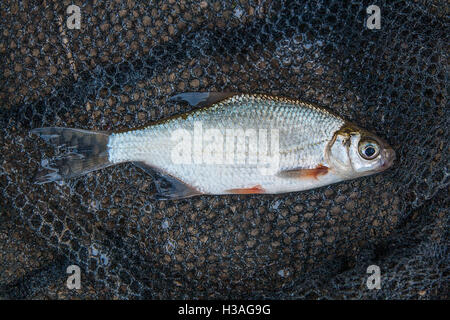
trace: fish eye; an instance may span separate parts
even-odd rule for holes
[[[359,153],[363,158],[367,160],[371,160],[375,158],[379,155],[379,145],[373,140],[361,140],[359,143],[358,149]]]

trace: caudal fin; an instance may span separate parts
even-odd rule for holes
[[[41,184],[44,183],[64,180],[86,174],[92,171],[104,168],[110,165],[107,147],[109,136],[107,133],[68,128],[50,127],[40,128],[31,130],[31,133],[38,135],[42,138],[49,144],[57,148],[57,156],[41,163],[44,169],[38,172],[35,178],[35,183]]]

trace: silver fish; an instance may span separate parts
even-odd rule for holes
[[[37,176],[36,183],[43,183],[68,179],[119,163],[132,162],[149,173],[155,174],[161,179],[156,179],[159,199],[177,199],[203,194],[273,194],[306,190],[383,171],[391,166],[395,158],[395,152],[384,140],[344,120],[326,109],[297,100],[260,94],[207,93],[185,93],[174,96],[173,101],[185,101],[199,109],[160,121],[141,129],[115,133],[98,132],[67,128],[40,128],[31,130],[54,146],[66,149],[66,153],[51,160]],[[165,180],[165,184],[158,182]]]

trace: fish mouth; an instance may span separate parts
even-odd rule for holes
[[[391,148],[387,148],[383,150],[381,156],[382,161],[381,166],[381,170],[383,170],[387,169],[392,166],[395,159],[396,159],[396,155],[395,151]]]

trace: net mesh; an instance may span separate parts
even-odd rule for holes
[[[364,26],[370,1],[201,1],[73,1],[81,10],[81,30],[68,30],[66,9],[72,1],[1,1],[0,6],[0,109],[1,121],[0,192],[0,297],[7,298],[283,298],[359,298],[448,299],[449,270],[448,233],[448,85],[449,19],[447,1],[376,1],[381,10],[381,30],[370,30]],[[388,140],[398,154],[395,166],[385,173],[301,193],[249,196],[203,196],[181,201],[154,201],[147,196],[156,191],[151,177],[129,164],[118,165],[58,184],[35,185],[31,181],[42,160],[53,155],[54,151],[28,132],[32,127],[57,126],[110,131],[133,128],[191,109],[187,106],[168,102],[168,97],[183,91],[225,91],[276,94],[318,103]],[[82,269],[82,290],[67,290],[65,268],[73,263]],[[367,266],[379,264],[382,274],[382,290],[367,290]]]

